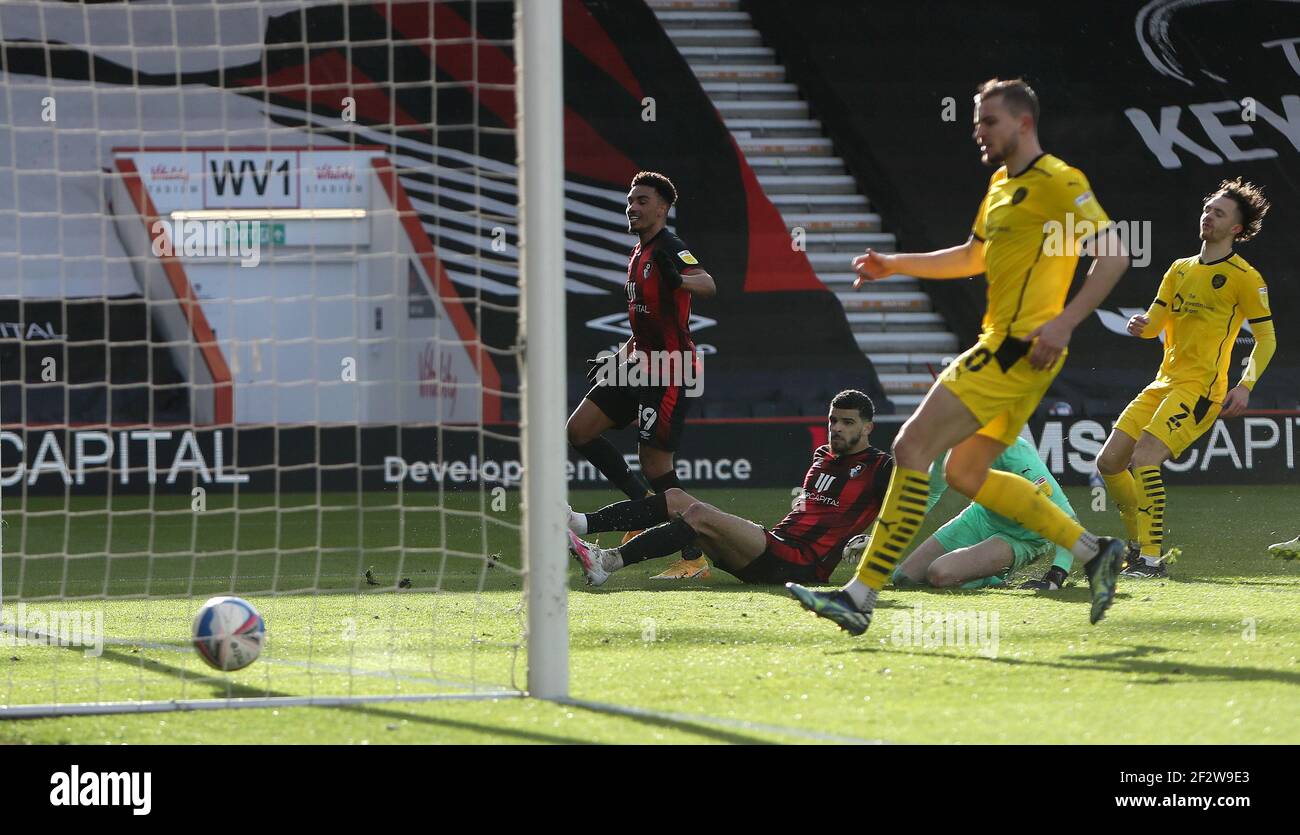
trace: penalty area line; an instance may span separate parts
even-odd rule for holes
[[[761,732],[815,741],[855,745],[879,745],[890,744],[885,740],[872,740],[811,730],[698,714],[658,711],[650,709],[603,703],[571,698],[551,700],[555,703],[584,708],[599,712],[689,724],[710,725],[748,731]]]

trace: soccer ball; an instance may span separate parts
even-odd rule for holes
[[[236,597],[225,596],[209,599],[198,612],[193,625],[193,643],[198,653],[206,663],[217,670],[234,671],[247,667],[259,657],[265,638],[265,626],[262,617],[247,601]]]

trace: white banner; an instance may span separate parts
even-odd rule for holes
[[[160,214],[181,210],[214,209],[289,209],[368,208],[369,159],[380,155],[379,151],[274,149],[269,150],[211,149],[207,150],[124,152],[118,156],[133,160]]]

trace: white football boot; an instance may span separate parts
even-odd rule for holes
[[[570,530],[568,534],[570,553],[579,561],[589,586],[599,586],[605,583],[611,573],[605,569],[603,559],[604,551],[590,543],[583,541]]]

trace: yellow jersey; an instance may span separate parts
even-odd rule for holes
[[[1234,344],[1243,321],[1250,322],[1256,341],[1250,364],[1240,383],[1251,388],[1273,354],[1276,342],[1269,306],[1267,287],[1260,273],[1235,252],[1223,258],[1204,264],[1197,255],[1174,261],[1164,276],[1148,313],[1150,321],[1142,334],[1143,338],[1153,338],[1163,331],[1165,335],[1163,360],[1156,378],[1157,382],[1198,388],[1211,401],[1221,403],[1227,390],[1227,376]]]
[[[1018,175],[1009,177],[1005,165],[993,174],[971,232],[983,245],[988,287],[987,309],[983,321],[983,338],[999,341],[1007,335],[1021,339],[1062,311],[1077,266],[1080,243],[1110,225],[1110,220],[1096,199],[1084,174],[1051,154],[1042,154]]]

